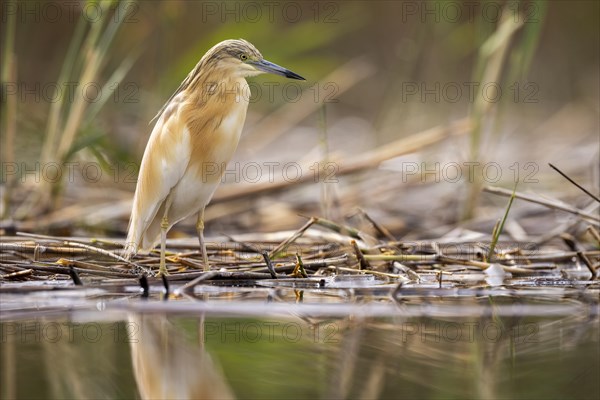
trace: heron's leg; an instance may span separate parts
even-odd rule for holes
[[[202,252],[204,267],[205,271],[211,270],[210,269],[207,252],[203,233],[204,229],[204,209],[203,207],[199,213],[198,212],[198,217],[196,226],[199,242],[200,248]]]
[[[164,213],[161,222],[161,247],[160,258],[159,275],[168,275],[168,272],[166,268],[166,240],[167,232],[169,228],[168,213],[170,208],[171,202],[171,195],[168,195],[164,203],[165,207]]]

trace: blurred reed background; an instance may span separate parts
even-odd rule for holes
[[[593,192],[598,192],[599,73],[599,2],[582,1],[463,1],[248,2],[170,1],[161,2],[105,1],[72,2],[4,1],[2,7],[2,229],[69,235],[102,234],[124,236],[139,163],[151,128],[150,120],[208,48],[225,38],[244,38],[255,44],[265,57],[306,77],[306,83],[292,84],[268,75],[251,79],[253,95],[242,140],[223,184],[206,213],[208,234],[297,229],[305,220],[297,214],[318,215],[360,226],[368,224],[358,207],[389,228],[396,237],[436,237],[458,226],[483,226],[490,231],[506,205],[506,198],[481,192],[488,185],[512,188],[518,179],[518,190],[556,198],[581,208],[590,200],[547,166],[550,161]],[[556,223],[532,218],[540,207],[517,202],[511,211],[528,234],[542,234]],[[172,231],[172,235],[194,232],[192,220]]]

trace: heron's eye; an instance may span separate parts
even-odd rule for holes
[[[242,61],[246,61],[248,58],[249,57],[245,54],[241,54],[240,56],[240,60]]]

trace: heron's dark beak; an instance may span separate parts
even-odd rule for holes
[[[300,80],[306,80],[303,77],[287,69],[266,60],[261,60],[254,62],[250,62],[255,68],[266,73],[270,73],[287,77],[288,78]]]

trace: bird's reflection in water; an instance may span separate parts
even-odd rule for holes
[[[163,315],[150,314],[130,314],[129,319],[131,332],[131,352],[133,371],[140,396],[144,399],[231,399],[235,398],[219,366],[201,346],[193,343],[175,326]]]

